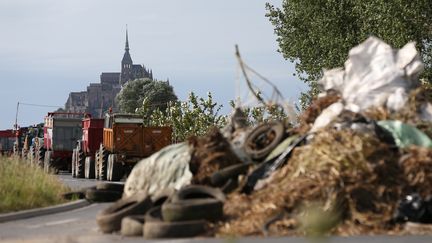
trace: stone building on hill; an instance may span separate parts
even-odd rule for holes
[[[100,83],[90,83],[86,91],[76,92],[72,92],[70,93],[65,105],[65,110],[68,112],[88,112],[94,117],[103,117],[103,114],[111,107],[115,112],[117,108],[115,101],[116,96],[120,91],[122,86],[126,84],[128,81],[140,78],[148,78],[153,79],[152,71],[148,69],[143,65],[138,64],[134,64],[130,55],[129,50],[128,34],[126,29],[126,37],[125,52],[121,64],[121,72],[102,72],[100,76]]]

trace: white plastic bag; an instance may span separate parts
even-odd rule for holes
[[[345,69],[340,68],[324,71],[324,76],[318,82],[324,90],[334,89],[340,92],[345,109],[355,112],[359,112],[372,107],[384,106],[391,111],[397,111],[403,107],[408,99],[408,92],[413,86],[413,81],[417,79],[419,75],[423,70],[424,66],[413,42],[408,43],[401,50],[396,50],[381,40],[375,37],[370,37],[364,42],[350,50],[348,59],[345,63]],[[317,119],[312,129],[315,131],[327,125],[338,115],[334,113],[334,105],[326,109],[333,109],[331,112],[324,110]],[[328,116],[332,116],[327,118],[322,116]]]
[[[134,167],[125,184],[124,193],[126,197],[130,196],[138,192],[145,192],[152,195],[166,188],[172,188],[177,190],[186,185],[190,184],[193,176],[189,169],[189,164],[191,156],[190,153],[190,149],[187,143],[176,144],[170,145],[155,153],[151,156],[142,160]]]

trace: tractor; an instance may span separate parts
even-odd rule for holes
[[[95,170],[96,178],[112,181],[117,181],[128,175],[136,163],[143,158],[147,157],[163,148],[171,143],[172,139],[172,131],[171,127],[145,127],[141,116],[133,114],[123,114],[107,113],[104,120],[103,136],[103,140],[96,155],[96,166]]]

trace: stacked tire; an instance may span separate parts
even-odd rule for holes
[[[225,195],[220,189],[203,186],[196,185],[185,187],[176,193],[169,199],[159,207],[155,207],[148,212],[145,217],[145,223],[143,227],[143,236],[148,239],[161,238],[176,238],[193,237],[204,234],[208,227],[208,223],[220,220],[223,216],[223,206],[225,199]]]
[[[113,202],[119,200],[122,196],[124,188],[124,184],[106,183],[101,183],[97,185],[96,184],[96,188],[92,188],[85,191],[85,198],[90,201],[93,202]]]
[[[98,225],[102,232],[109,233],[120,231],[123,236],[143,236],[148,239],[165,238],[177,238],[192,237],[203,235],[208,229],[209,222],[215,222],[223,218],[223,205],[225,200],[225,196],[221,189],[195,185],[185,187],[178,191],[170,190],[164,190],[152,197],[149,196],[145,193],[138,193],[128,198],[121,199],[106,209],[98,213],[96,220]]]

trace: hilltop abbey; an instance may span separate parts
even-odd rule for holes
[[[140,78],[149,78],[153,80],[153,75],[151,70],[147,69],[144,65],[134,64],[130,55],[129,50],[128,33],[126,29],[126,35],[125,52],[121,64],[121,72],[102,72],[100,76],[100,83],[90,83],[86,91],[76,92],[71,92],[65,105],[65,110],[68,112],[85,112],[89,113],[94,117],[103,117],[103,114],[111,107],[114,111],[117,110],[117,106],[115,102],[115,97],[120,91],[122,86],[126,84],[128,81]]]

